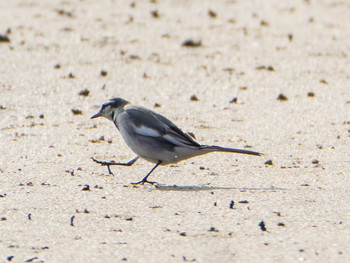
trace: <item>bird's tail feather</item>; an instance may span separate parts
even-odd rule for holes
[[[223,152],[227,152],[238,153],[242,154],[255,155],[259,156],[263,154],[262,153],[241,149],[230,148],[218,146],[201,145],[201,149],[206,150],[209,152],[215,152],[213,151]]]

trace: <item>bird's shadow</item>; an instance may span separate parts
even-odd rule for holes
[[[289,190],[285,188],[278,188],[274,187],[266,188],[249,188],[243,187],[245,188],[233,187],[228,187],[212,186],[206,185],[208,186],[187,186],[167,185],[162,185],[159,184],[155,185],[155,190],[166,191],[200,191],[221,190],[230,190],[251,191],[278,191]]]

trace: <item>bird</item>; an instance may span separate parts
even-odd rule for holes
[[[124,99],[116,97],[111,99],[102,105],[98,113],[92,116],[91,119],[99,117],[103,117],[113,122],[121,134],[128,147],[136,154],[135,158],[126,163],[122,163],[101,161],[92,158],[93,161],[103,166],[107,166],[109,174],[113,174],[109,167],[114,165],[131,166],[140,158],[147,160],[155,165],[141,181],[132,184],[143,184],[148,183],[153,184],[157,183],[147,179],[155,169],[160,165],[165,165],[177,163],[183,160],[213,152],[227,152],[259,156],[263,153],[248,150],[224,147],[213,145],[201,145],[192,137],[187,133],[184,132],[166,117],[144,107],[134,105]]]

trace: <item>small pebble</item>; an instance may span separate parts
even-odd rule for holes
[[[74,115],[82,115],[82,111],[78,109],[73,109],[71,110]]]
[[[238,100],[237,97],[233,97],[230,101],[229,103],[233,104],[231,103],[237,103]]]
[[[274,71],[276,70],[272,67],[274,66],[268,65],[270,66],[260,65],[262,66],[258,66],[254,69],[259,70],[263,70]]]
[[[265,70],[266,68],[266,66],[262,65],[260,66],[258,66],[254,69],[259,70]]]
[[[108,75],[108,72],[104,70],[101,70],[100,75],[100,76],[105,77]]]
[[[269,71],[274,71],[276,70],[272,67],[274,66],[268,66],[267,69]]]
[[[151,10],[151,15],[155,18],[159,18],[160,17],[158,11],[157,10],[153,10],[152,12]]]
[[[216,18],[217,17],[217,13],[212,10],[210,10],[209,9],[208,14],[211,18]]]
[[[259,224],[260,227],[262,231],[267,231],[267,229],[266,229],[264,221],[261,221]]]
[[[85,185],[83,189],[80,191],[90,191],[90,189],[89,185]]]
[[[190,98],[191,101],[199,101],[199,100],[196,95],[192,95]]]
[[[85,90],[81,90],[78,94],[78,95],[82,96],[86,96],[85,97],[89,95],[90,91],[87,89],[83,89]]]
[[[72,74],[74,73],[69,73],[68,76],[68,78],[74,78],[76,77]]]
[[[200,47],[201,45],[201,40],[196,41],[189,39],[187,40],[185,40],[182,44],[182,46],[187,47]]]
[[[211,228],[207,231],[212,232],[220,232],[214,227],[209,227]]]
[[[279,93],[279,97],[278,95],[277,100],[283,101],[287,101],[288,99],[285,95],[281,93],[280,95]]]
[[[233,209],[234,203],[234,201],[232,199],[229,206],[230,209]]]
[[[261,20],[260,25],[263,26],[269,26],[269,23],[263,20]]]
[[[6,35],[0,35],[0,42],[5,42],[9,43],[10,41],[9,37]]]
[[[273,161],[272,160],[268,160],[263,164],[268,165],[273,165]]]

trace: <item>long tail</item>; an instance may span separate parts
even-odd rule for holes
[[[230,148],[218,146],[201,145],[201,149],[206,150],[209,152],[217,151],[222,152],[227,152],[238,153],[242,154],[255,155],[260,156],[264,154],[258,152],[241,149]]]

